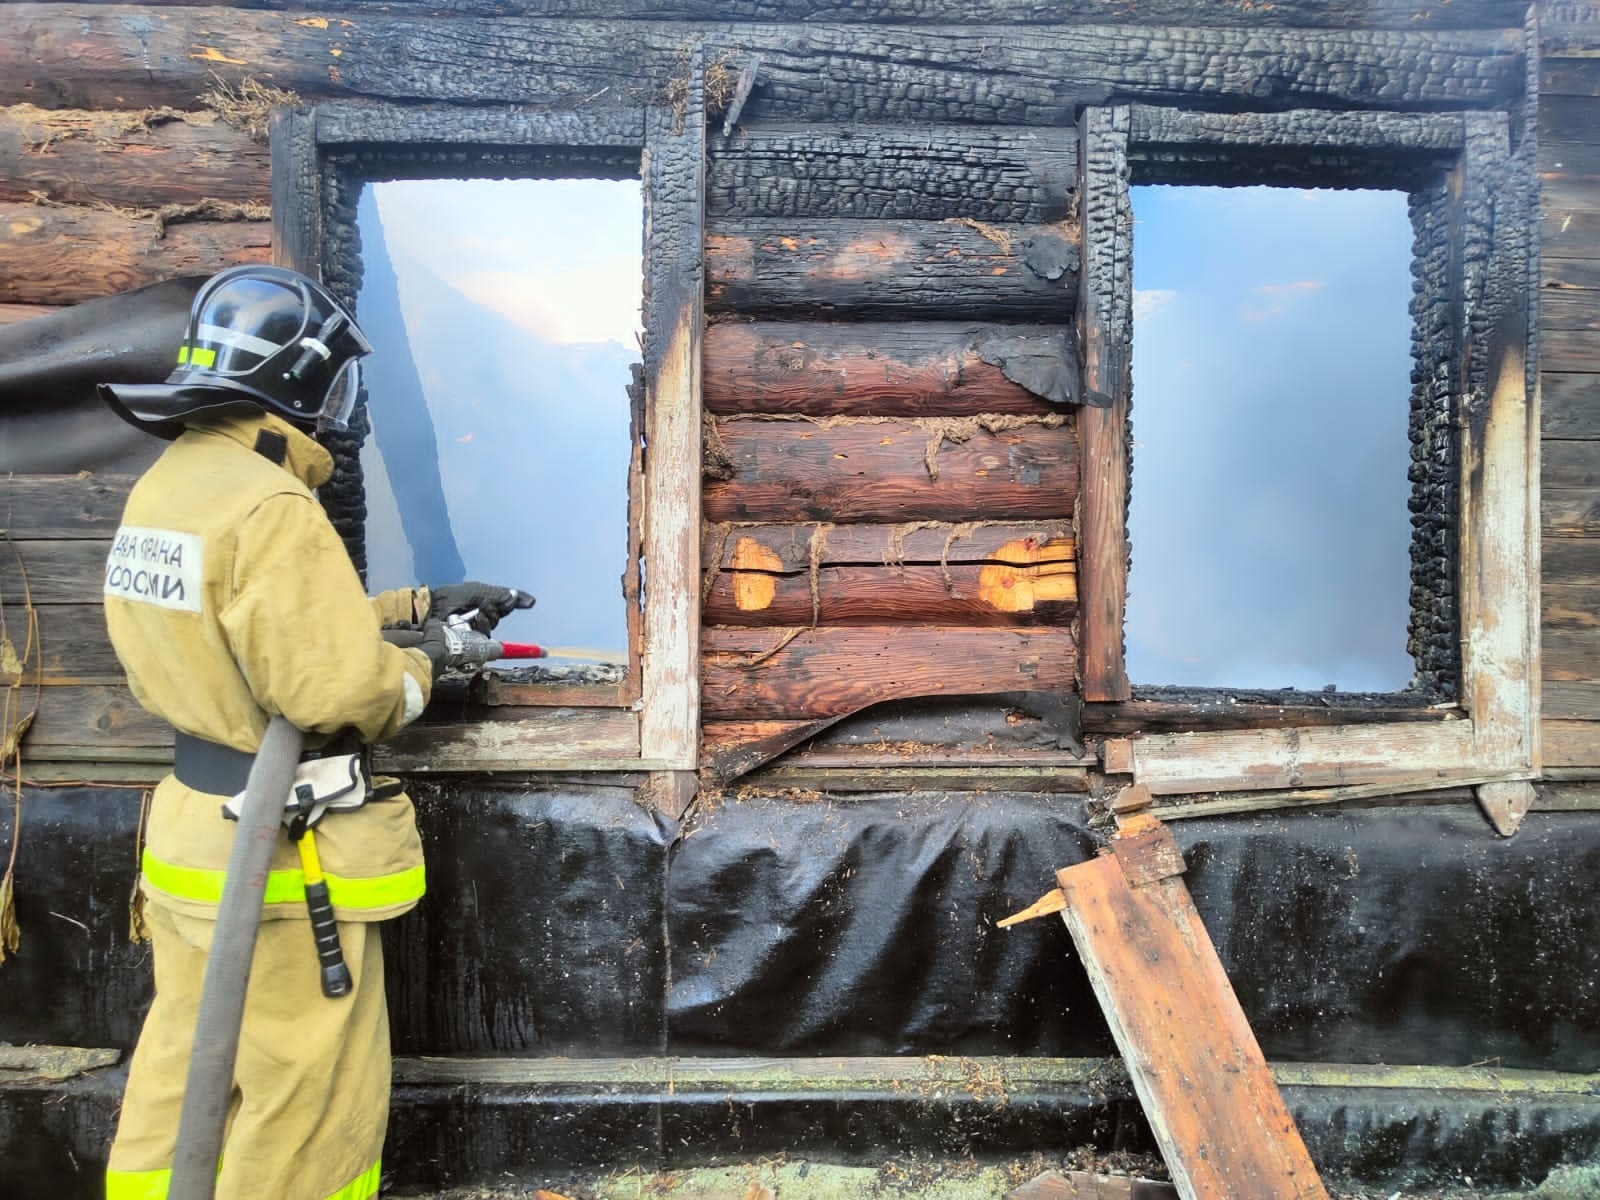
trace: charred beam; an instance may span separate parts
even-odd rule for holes
[[[1026,375],[1020,368],[1023,359],[1053,368],[1062,378],[1061,396],[1069,379],[1076,392],[1077,355],[1066,328],[1046,326],[961,325],[937,322],[829,323],[774,322],[724,323],[711,326],[705,336],[704,400],[708,411],[729,414],[752,412],[834,415],[916,416],[934,414],[962,416],[990,413],[1045,415],[1060,409],[1015,378],[1019,376],[1044,390],[1046,374]]]
[[[106,210],[21,203],[0,203],[0,225],[9,231],[4,273],[0,275],[0,301],[36,305],[70,305],[183,275],[207,275],[238,263],[271,261],[271,226],[267,221],[197,221],[161,226],[151,217],[129,216]]]
[[[975,695],[1031,689],[1060,690],[1071,688],[1075,669],[1072,637],[1066,630],[936,629],[921,627],[864,627],[771,631],[707,628],[702,638],[702,699],[707,720],[802,720],[844,715],[880,701],[918,696]]]
[[[964,217],[990,223],[1049,223],[1069,217],[1076,189],[1077,158],[1075,141],[1065,129],[952,126],[912,127],[854,124],[821,126],[777,123],[757,126],[714,144],[707,179],[707,214],[714,219],[730,215],[779,219],[933,220]]]
[[[1523,31],[1411,31],[1084,25],[1021,28],[1011,25],[878,25],[864,54],[859,26],[841,22],[731,25],[722,23],[576,20],[444,18],[364,13],[361,19],[299,20],[287,14],[209,7],[148,9],[141,6],[23,3],[0,8],[0,102],[83,108],[193,105],[219,67],[231,76],[256,77],[308,99],[331,96],[580,106],[591,97],[648,93],[675,75],[684,45],[701,40],[709,62],[760,55],[763,69],[749,108],[776,119],[857,120],[866,111],[900,122],[966,121],[1039,125],[1070,125],[1079,107],[1117,97],[1266,109],[1301,107],[1413,109],[1489,106],[1511,101],[1523,89]]]
[[[1051,520],[1070,515],[1078,488],[1078,447],[1072,424],[1056,418],[1012,418],[1027,423],[1009,427],[1005,421],[978,422],[838,420],[823,423],[728,419],[716,423],[719,460],[729,475],[704,483],[703,514],[711,521],[961,521],[979,513],[988,520]]]
[[[1079,258],[1075,229],[1060,225],[998,227],[958,221],[888,223],[837,221],[801,225],[789,221],[729,220],[707,231],[707,310],[783,314],[849,311],[853,317],[923,317],[961,320],[1007,318],[1064,321],[1073,313]]]

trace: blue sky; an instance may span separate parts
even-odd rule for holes
[[[1133,471],[1130,508],[1132,555],[1126,640],[1129,675],[1136,684],[1397,691],[1411,679],[1405,644],[1409,581],[1408,442],[1411,231],[1403,192],[1143,187],[1134,189]]]

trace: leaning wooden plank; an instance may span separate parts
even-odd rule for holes
[[[1134,782],[1146,785],[1154,795],[1167,795],[1229,790],[1274,790],[1392,782],[1397,785],[1426,786],[1430,781],[1451,779],[1463,766],[1476,761],[1473,724],[1467,720],[1437,722],[1142,736],[1131,740]]]
[[[9,234],[0,259],[0,301],[36,305],[75,304],[181,275],[208,274],[233,265],[271,260],[271,225],[265,220],[188,221],[159,227],[154,219],[77,206],[55,207],[31,203],[0,202],[0,224]]]
[[[822,422],[731,418],[719,420],[708,432],[705,450],[707,479],[702,490],[704,518],[713,521],[768,522],[1012,521],[1049,520],[1070,517],[1079,487],[1078,449],[1072,420],[1060,416],[1041,418],[987,418],[911,420],[829,419]]]
[[[707,311],[814,315],[825,309],[836,315],[964,320],[1014,319],[1069,320],[1075,307],[1078,266],[1076,231],[1066,224],[1023,226],[979,226],[954,220],[877,222],[743,219],[721,221],[707,231]]]
[[[706,720],[803,720],[844,715],[881,701],[915,696],[974,695],[1033,689],[1066,691],[1072,686],[1075,658],[1071,633],[1063,629],[948,629],[917,627],[822,628],[781,630],[705,629],[702,638],[702,692]]]
[[[1113,852],[1056,873],[1066,907],[1062,912],[1179,1194],[1188,1200],[1326,1200],[1326,1193],[1180,874],[1184,863],[1170,832],[1153,817],[1133,816],[1112,841]]]
[[[165,205],[194,205],[206,200],[266,205],[270,195],[268,148],[224,123],[214,113],[54,110],[24,104],[0,109],[0,200],[24,201],[41,194],[52,201],[132,208],[158,208]]]
[[[711,784],[720,786],[749,773],[832,725],[839,717],[797,721],[708,721],[703,724],[700,758],[700,772]]]
[[[726,322],[708,327],[705,338],[705,406],[710,412],[878,416],[963,416],[991,413],[1043,415],[1059,411],[1068,375],[1076,398],[1077,356],[1068,327],[966,324],[950,322]]]
[[[973,122],[1069,126],[1080,107],[1119,93],[1146,100],[1249,101],[1260,107],[1458,108],[1510,102],[1523,92],[1523,28],[1469,31],[1219,28],[1195,24],[1187,8],[1175,24],[1138,29],[1078,22],[1023,29],[1003,24],[878,25],[872,31],[872,54],[862,54],[860,25],[827,21],[741,25],[707,22],[546,19],[449,18],[421,21],[397,14],[365,12],[360,20],[301,20],[293,14],[207,7],[148,10],[141,6],[23,3],[0,6],[0,103],[33,102],[53,107],[112,108],[193,104],[218,73],[265,79],[308,100],[326,96],[562,105],[603,92],[625,95],[673,76],[685,46],[700,40],[709,62],[761,56],[760,112],[777,119],[855,122],[868,104],[887,122]]]
[[[707,215],[805,219],[906,220],[968,218],[992,224],[1054,222],[1068,217],[1077,179],[1076,143],[1067,129],[981,126],[897,126],[856,122],[825,125],[775,122],[756,124],[727,139],[712,139],[707,181]]]

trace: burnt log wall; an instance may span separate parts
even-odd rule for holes
[[[1539,321],[1542,415],[1542,668],[1543,761],[1548,775],[1592,776],[1600,764],[1600,625],[1595,598],[1600,582],[1600,56],[1600,3],[1547,3],[1542,10],[1538,160],[1541,187]]]

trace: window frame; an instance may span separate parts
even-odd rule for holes
[[[1135,105],[1086,109],[1080,122],[1084,264],[1080,302],[1086,387],[1111,397],[1109,409],[1082,409],[1083,495],[1080,501],[1080,660],[1085,701],[1116,703],[1133,698],[1123,661],[1123,625],[1129,551],[1126,522],[1131,450],[1132,232],[1130,185],[1148,183],[1443,188],[1447,270],[1442,290],[1426,280],[1424,302],[1442,303],[1450,315],[1449,392],[1456,436],[1455,608],[1460,645],[1456,702],[1410,720],[1293,726],[1263,718],[1262,727],[1221,732],[1146,733],[1106,740],[1104,766],[1161,796],[1315,790],[1325,799],[1472,785],[1495,827],[1510,833],[1526,809],[1539,768],[1538,500],[1538,406],[1529,292],[1537,273],[1528,225],[1534,189],[1525,146],[1513,153],[1507,113],[1419,114],[1386,112],[1217,114]]]
[[[704,120],[699,65],[693,62],[679,104],[628,108],[530,111],[513,106],[435,109],[336,101],[274,111],[271,127],[273,261],[322,279],[329,264],[328,217],[338,156],[365,149],[384,155],[423,151],[459,152],[462,162],[496,151],[573,156],[636,154],[644,208],[644,395],[631,479],[643,487],[629,499],[629,547],[643,579],[637,616],[629,612],[632,689],[507,688],[498,706],[471,720],[424,719],[379,749],[380,767],[399,772],[693,771],[699,744],[699,651],[701,344],[703,324]]]

